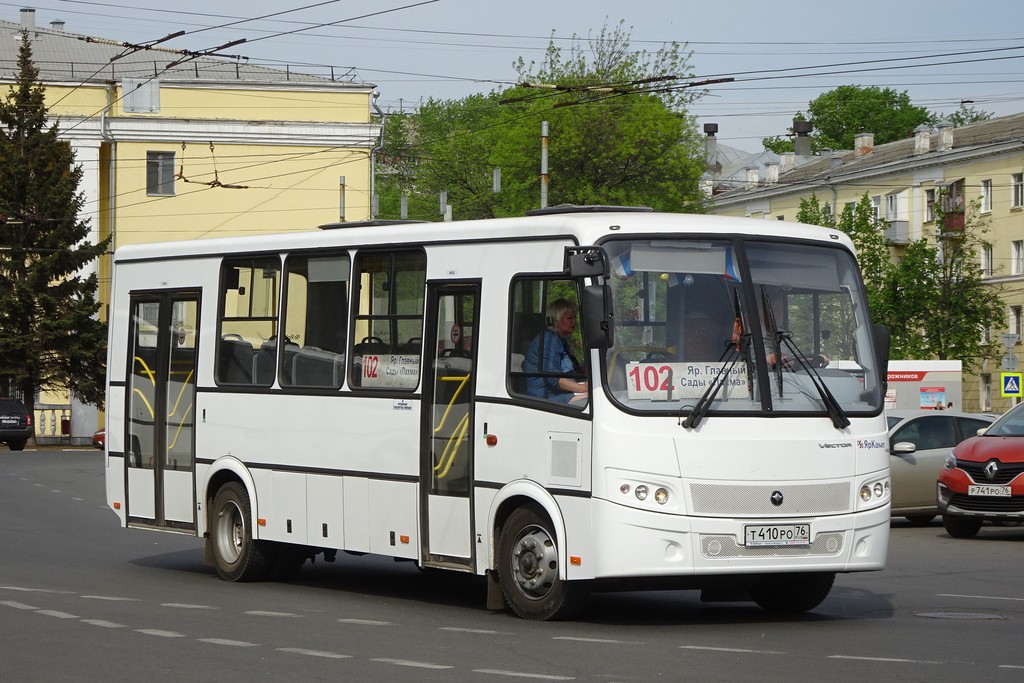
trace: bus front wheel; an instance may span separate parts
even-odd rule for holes
[[[213,503],[210,529],[215,568],[220,578],[227,581],[258,581],[266,579],[272,567],[273,558],[269,547],[253,538],[251,526],[251,504],[244,487],[239,482],[229,482],[218,490]]]
[[[749,589],[750,594],[755,603],[767,611],[794,613],[805,612],[815,608],[828,596],[835,579],[835,573],[795,573],[765,576]]]
[[[526,619],[546,620],[570,618],[581,610],[587,599],[587,587],[581,582],[570,582],[559,578],[560,551],[550,521],[534,507],[523,507],[513,511],[502,528],[499,539],[498,574],[503,595],[510,608],[519,616]]]

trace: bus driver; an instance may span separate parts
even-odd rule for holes
[[[567,340],[572,336],[577,324],[577,309],[576,304],[561,298],[550,302],[546,312],[548,326],[529,346],[523,364],[524,372],[560,373],[565,376],[527,377],[526,390],[529,395],[580,407],[587,401],[588,382],[575,380],[583,371],[579,361],[573,356]]]

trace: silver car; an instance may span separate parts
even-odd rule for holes
[[[926,524],[938,514],[936,482],[937,476],[952,448],[965,439],[976,435],[978,430],[987,428],[998,416],[994,415],[962,413],[951,411],[918,410],[914,411],[887,411],[892,487],[892,515],[905,517],[914,524]]]

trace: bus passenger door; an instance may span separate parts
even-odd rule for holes
[[[196,358],[199,317],[199,294],[174,292],[138,295],[132,298],[130,375],[128,379],[126,452],[127,470],[127,512],[129,524],[189,530],[195,530],[194,469],[194,405]]]
[[[428,290],[427,311],[423,356],[432,362],[423,386],[423,413],[421,447],[421,556],[425,565],[472,568],[474,564],[472,497],[474,442],[474,408],[477,320],[479,304],[479,283],[430,285]]]

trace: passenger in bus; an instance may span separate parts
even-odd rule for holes
[[[576,328],[578,311],[575,304],[565,299],[556,299],[549,304],[546,314],[548,326],[529,346],[523,362],[523,370],[527,373],[559,373],[564,376],[526,377],[526,390],[529,395],[580,407],[586,404],[588,383],[577,379],[583,372],[581,365],[571,352],[568,342]]]

